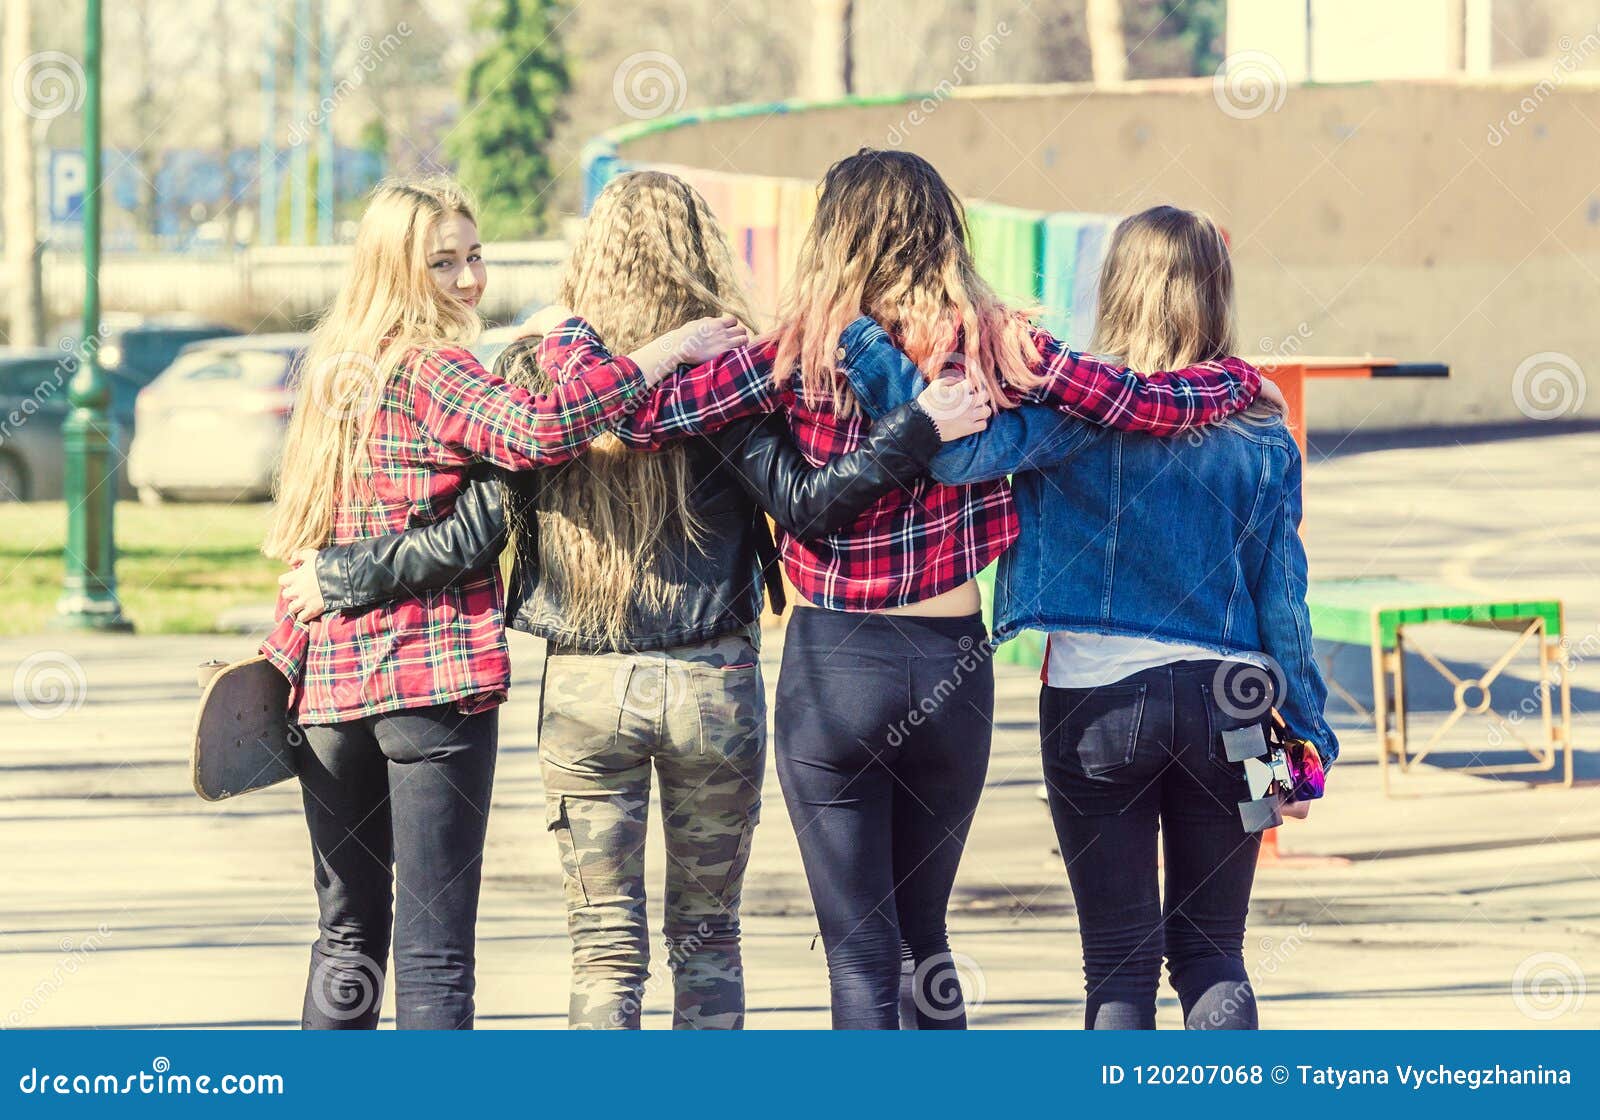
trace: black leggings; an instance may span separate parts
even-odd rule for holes
[[[497,747],[497,710],[462,716],[451,704],[390,713],[334,725],[305,727],[306,741],[297,751],[297,766],[313,848],[320,934],[313,947],[301,1025],[308,1029],[370,1029],[377,1026],[393,928],[396,987],[396,1026],[401,1029],[469,1029],[473,1025],[476,922],[483,850]]]
[[[1242,763],[1226,761],[1221,732],[1263,721],[1265,701],[1254,711],[1224,711],[1217,702],[1220,662],[1195,661],[1142,671],[1112,685],[1088,689],[1044,688],[1041,697],[1041,740],[1050,807],[1075,898],[1083,945],[1088,1029],[1153,1029],[1163,954],[1189,1029],[1255,1029],[1257,1003],[1242,959],[1245,924],[1260,842],[1260,834],[1244,832],[1237,804],[1249,796]],[[1158,888],[1158,831],[1164,856],[1165,900]]]
[[[774,718],[778,776],[797,836],[827,955],[834,1029],[897,1029],[903,940],[915,962],[913,1001],[919,1029],[962,1029],[967,1024],[958,970],[947,943],[946,910],[973,813],[982,792],[991,744],[994,683],[986,630],[978,616],[957,619],[855,614],[797,607],[787,627]]]

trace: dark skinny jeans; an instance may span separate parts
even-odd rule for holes
[[[306,741],[297,751],[297,764],[315,863],[315,882],[320,914],[303,1008],[302,1026],[307,1029],[371,1029],[377,1027],[392,933],[398,1029],[471,1029],[474,1015],[475,931],[483,851],[496,756],[498,710],[463,716],[451,704],[394,712],[333,725],[305,727]]]
[[[915,965],[912,998],[918,1029],[963,1029],[967,1021],[956,961],[949,952],[946,911],[974,810],[982,792],[990,749],[994,685],[986,633],[980,618],[930,618],[846,613],[800,607],[787,625],[774,717],[778,776],[798,840],[827,955],[834,1029],[899,1029],[902,938]]]
[[[1146,670],[1106,687],[1041,690],[1041,742],[1050,809],[1076,902],[1084,954],[1088,1029],[1153,1029],[1163,954],[1189,1029],[1256,1029],[1257,1006],[1243,960],[1243,937],[1261,836],[1244,832],[1237,804],[1249,797],[1242,764],[1225,760],[1221,731],[1260,721],[1227,714],[1216,702],[1219,661],[1195,661]],[[1165,868],[1165,906],[1158,883],[1158,831]]]

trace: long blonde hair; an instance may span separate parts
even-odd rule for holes
[[[653,561],[659,549],[687,542],[699,548],[704,534],[691,506],[692,477],[684,444],[675,444],[653,454],[640,454],[607,432],[576,460],[547,472],[537,504],[538,563],[542,579],[550,580],[565,606],[568,624],[581,633],[603,635],[610,645],[622,646],[631,605],[637,602],[652,610],[667,605],[676,589],[658,576]],[[698,317],[733,315],[753,330],[754,323],[727,238],[703,197],[683,180],[664,172],[640,171],[617,176],[598,196],[573,249],[560,284],[559,300],[594,327],[610,351],[622,354]],[[508,379],[545,392],[551,384],[525,348],[503,370]],[[519,503],[509,502],[513,541],[526,541],[536,527],[517,524]]]
[[[1233,272],[1226,242],[1218,226],[1205,214],[1162,205],[1123,219],[1114,230],[1101,271],[1096,324],[1091,349],[1097,354],[1113,357],[1140,372],[1173,370],[1225,357],[1233,351]]]
[[[831,399],[839,412],[852,413],[855,400],[838,368],[835,351],[841,330],[862,314],[877,320],[930,379],[955,368],[974,385],[986,387],[1000,407],[1011,405],[1004,388],[1023,390],[1038,383],[1029,367],[1040,358],[1022,313],[1005,307],[977,271],[969,247],[964,208],[930,163],[912,153],[865,148],[831,166],[822,183],[816,215],[803,241],[795,273],[780,313],[774,377],[786,383],[798,365],[803,393],[811,400]]]
[[[1230,356],[1235,346],[1234,280],[1229,249],[1221,229],[1208,215],[1163,204],[1123,219],[1114,230],[1101,271],[1095,331],[1090,349],[1140,372],[1170,371]],[[1238,417],[1246,421],[1265,423],[1283,419],[1274,405],[1257,400]]]
[[[287,560],[298,548],[319,548],[330,542],[335,506],[363,484],[369,468],[368,441],[383,393],[408,356],[417,350],[470,344],[481,330],[481,322],[472,307],[441,290],[428,271],[429,243],[440,220],[455,214],[473,220],[472,204],[461,187],[446,179],[383,182],[374,190],[357,231],[348,278],[315,329],[306,358],[299,368],[297,401],[289,425],[275,488],[276,509],[263,550],[269,556]]]

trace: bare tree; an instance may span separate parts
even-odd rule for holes
[[[161,151],[155,135],[159,127],[162,114],[160,99],[159,80],[165,68],[163,60],[158,59],[157,20],[151,0],[131,0],[126,11],[134,22],[133,35],[127,40],[124,48],[132,63],[130,71],[136,83],[136,91],[130,103],[133,130],[140,138],[129,161],[138,171],[137,231],[140,241],[148,245],[153,243],[158,227],[158,200],[155,181],[159,173]]]
[[[449,111],[456,102],[455,77],[470,57],[464,19],[467,5],[435,9],[422,0],[371,0],[355,9],[354,19],[340,24],[336,36],[343,46],[336,61],[336,83],[345,76],[358,75],[366,116],[358,121],[359,109],[342,109],[334,124],[354,137],[363,125],[379,124],[387,142],[386,160],[392,173],[406,174],[436,169]],[[370,58],[359,58],[362,41],[376,44]],[[462,21],[460,26],[442,24],[442,12]]]
[[[806,93],[806,62],[812,28],[810,0],[653,0],[632,0],[627,20],[618,20],[605,4],[574,5],[562,32],[572,64],[573,86],[566,102],[566,121],[555,133],[553,149],[560,177],[552,195],[556,206],[575,211],[580,198],[579,157],[585,143],[601,131],[635,119],[720,105],[794,97]],[[645,71],[654,83],[630,92],[629,83]],[[649,103],[639,105],[629,100],[635,94]]]
[[[859,44],[852,86],[853,92],[874,95],[988,84],[1086,80],[1092,74],[1084,32],[1084,5],[1080,2],[1024,0],[961,0],[955,3],[930,4],[923,0],[875,0],[870,4],[856,4],[853,37]]]
[[[4,223],[10,342],[12,346],[27,347],[41,345],[43,332],[43,310],[38,257],[35,138],[26,100],[7,89],[3,98],[4,160]],[[31,0],[5,0],[3,72],[9,85],[28,68],[32,42]]]
[[[1115,84],[1125,80],[1127,71],[1127,55],[1123,30],[1123,16],[1121,0],[1086,0],[1086,33],[1089,45],[1094,83],[1098,85]]]
[[[232,158],[235,141],[233,114],[230,106],[224,105],[217,115],[218,127],[217,141],[221,163],[220,172],[220,198],[216,211],[212,216],[222,225],[227,243],[232,246],[234,225],[233,221],[236,185]],[[215,0],[213,20],[216,87],[231,102],[232,84],[231,56],[232,30],[229,14],[230,0]]]

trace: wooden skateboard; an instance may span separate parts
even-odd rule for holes
[[[192,779],[196,794],[207,801],[218,801],[276,784],[294,776],[294,747],[303,741],[303,732],[288,719],[289,683],[263,655],[230,664],[211,662],[199,666],[199,681],[203,690],[196,726],[192,759]]]

